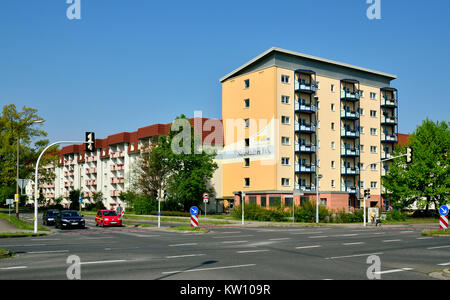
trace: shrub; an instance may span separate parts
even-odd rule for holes
[[[148,215],[152,213],[150,212],[157,210],[157,200],[155,199],[151,199],[144,197],[140,197],[140,196],[133,200],[133,209],[136,215]]]
[[[316,204],[311,202],[312,201],[306,201],[303,205],[295,209],[295,222],[301,222],[312,223],[316,222]],[[319,220],[323,222],[324,221],[329,219],[330,214],[327,208],[323,206],[319,206]]]
[[[389,210],[386,214],[386,220],[389,221],[405,221],[406,219],[406,214],[398,210]]]
[[[289,213],[279,208],[277,209],[266,209],[261,207],[256,204],[252,204],[248,203],[250,204],[245,204],[244,211],[244,219],[248,220],[259,221],[268,221],[279,222],[286,221],[286,218],[289,217]],[[232,212],[232,216],[236,219],[241,219],[242,215],[242,208],[240,204],[234,207]]]

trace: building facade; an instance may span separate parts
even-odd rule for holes
[[[398,91],[390,85],[397,76],[277,48],[272,48],[222,78],[222,107],[224,127],[224,150],[230,154],[234,148],[236,155],[229,155],[222,160],[223,198],[233,197],[238,205],[240,200],[239,192],[245,192],[246,200],[268,208],[280,202],[289,207],[294,200],[298,205],[302,201],[315,199],[318,187],[320,203],[330,209],[352,211],[362,206],[360,196],[366,188],[371,189],[371,196],[366,206],[389,208],[389,201],[384,196],[381,180],[388,168],[388,163],[379,163],[382,159],[389,158],[398,139]],[[243,123],[242,135],[236,134],[236,126],[227,126],[228,123]],[[305,196],[294,197],[294,190],[300,190]]]

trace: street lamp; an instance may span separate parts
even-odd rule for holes
[[[19,195],[19,167],[20,143],[20,130],[18,130],[17,137],[17,153],[16,157],[17,161],[16,166],[16,195]],[[33,124],[40,124],[44,122],[44,120],[40,119],[41,120],[36,120],[31,122],[31,126]],[[19,218],[19,202],[17,202],[16,205],[16,217]]]

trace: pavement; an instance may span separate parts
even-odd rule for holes
[[[14,226],[10,223],[9,222],[2,219],[0,219],[0,233],[12,233],[23,232],[27,232],[27,230],[19,229]]]
[[[433,280],[429,273],[450,267],[450,237],[422,237],[421,232],[427,225],[367,227],[358,226],[284,227],[272,227],[234,224],[230,225],[208,226],[208,232],[194,233],[179,232],[165,228],[137,228],[133,227],[111,228],[98,228],[88,218],[88,228],[83,230],[54,230],[51,235],[44,237],[8,239],[0,240],[0,248],[17,252],[14,258],[0,260],[0,280],[31,279],[65,280],[72,263],[67,259],[74,254],[79,258],[81,279],[100,279],[201,280],[367,280],[370,274],[382,280]],[[378,258],[380,265],[373,265]]]

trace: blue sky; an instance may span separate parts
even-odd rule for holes
[[[273,46],[394,74],[400,77],[391,84],[400,90],[400,133],[410,133],[425,118],[449,121],[450,97],[448,92],[450,77],[450,1],[381,0],[382,20],[369,20],[365,14],[369,5],[366,0],[224,1],[81,0],[82,20],[70,20],[66,18],[67,0],[1,0],[0,5],[0,105],[14,103],[17,107],[27,106],[37,108],[41,116],[47,120],[44,127],[52,141],[68,139],[84,139],[84,131],[95,131],[98,138],[124,131],[132,131],[151,124],[169,122],[182,113],[192,118],[194,110],[202,110],[204,117],[221,118],[221,89],[218,79]]]

